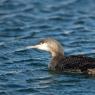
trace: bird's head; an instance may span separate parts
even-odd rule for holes
[[[50,52],[52,55],[53,56],[57,56],[55,55],[59,53],[63,55],[64,55],[63,48],[61,44],[56,40],[53,38],[46,38],[48,39],[44,39],[40,41],[37,45],[31,46],[26,47],[27,49],[34,48],[46,51]]]

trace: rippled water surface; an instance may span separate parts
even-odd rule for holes
[[[49,72],[47,66],[50,59],[50,55],[48,53],[44,52],[40,52],[33,50],[28,50],[18,51],[16,50],[26,47],[24,46],[32,45],[39,41],[39,39],[40,39],[48,37],[54,37],[60,41],[64,46],[65,55],[80,54],[86,54],[84,55],[95,57],[95,0],[0,0],[0,95],[95,95],[95,77],[85,75],[75,74],[58,74]]]

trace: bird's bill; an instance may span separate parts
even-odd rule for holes
[[[26,49],[38,48],[39,46],[40,45],[36,45],[32,46],[28,46],[20,49],[15,50],[17,51],[28,50]]]
[[[49,51],[49,49],[46,43],[42,44],[38,44],[33,46],[27,46],[26,49],[32,49],[33,48],[42,50]]]
[[[26,49],[37,48],[39,48],[39,45],[36,45],[32,46],[27,46]]]

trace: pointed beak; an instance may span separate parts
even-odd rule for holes
[[[26,49],[37,48],[39,47],[39,45],[36,45],[32,46],[27,46]]]
[[[33,46],[29,46],[19,49],[15,50],[17,51],[21,51],[34,48],[39,48],[39,45],[35,45]]]

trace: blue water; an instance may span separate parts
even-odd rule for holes
[[[95,77],[93,76],[84,75],[76,74],[57,74],[53,72],[49,72],[47,66],[50,60],[50,56],[49,53],[32,50],[28,50],[18,51],[16,50],[26,47],[24,46],[32,45],[38,42],[40,39],[49,37],[53,37],[57,39],[61,42],[64,47],[64,51],[66,56],[69,55],[67,56],[74,54],[84,54],[87,56],[95,57],[95,0],[0,0],[0,95],[95,95]]]

